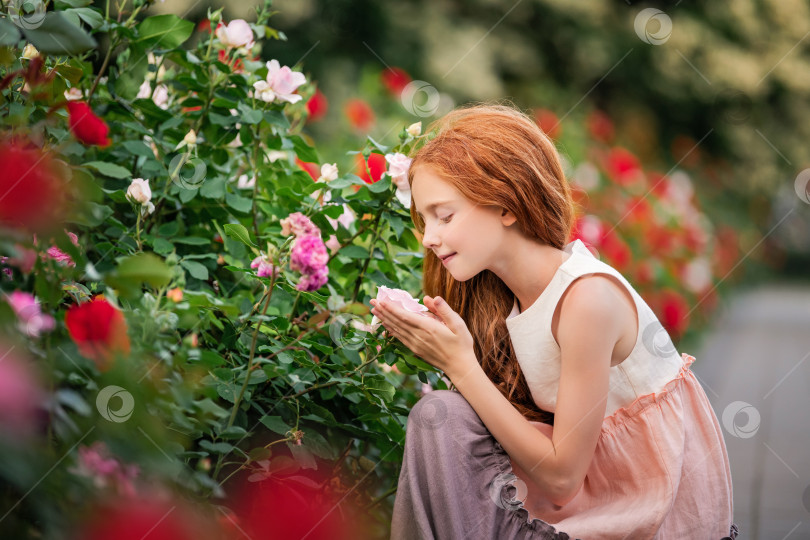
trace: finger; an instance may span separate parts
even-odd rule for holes
[[[380,308],[387,317],[401,328],[412,329],[421,329],[421,316],[415,314],[403,309],[399,309],[396,305],[380,304]]]

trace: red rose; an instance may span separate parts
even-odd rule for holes
[[[87,103],[79,101],[68,101],[67,106],[69,113],[69,123],[70,129],[75,137],[84,144],[89,145],[97,145],[103,147],[109,146],[111,142],[108,136],[109,128],[103,120],[94,114],[92,110]]]
[[[596,110],[589,114],[587,120],[588,129],[592,137],[597,140],[608,144],[612,142],[614,138],[614,126],[608,115],[601,111]]]
[[[358,176],[364,180],[368,184],[378,182],[387,169],[387,163],[383,155],[376,153],[371,153],[367,162],[364,158],[362,154],[358,153],[356,156],[356,166],[358,170]],[[368,175],[367,166],[372,176]]]
[[[354,98],[347,101],[344,110],[344,112],[353,127],[361,131],[367,131],[375,121],[375,115],[368,103],[358,98]]]
[[[399,97],[404,88],[413,80],[406,71],[398,67],[390,67],[383,71],[381,75],[382,83],[391,94],[396,97]]]
[[[51,155],[34,146],[26,145],[21,141],[3,138],[0,142],[0,207],[0,222],[16,226],[22,226],[30,230],[43,232],[53,227],[64,218],[64,198],[65,186],[60,177],[59,170]]]
[[[117,354],[128,355],[130,351],[130,343],[127,333],[127,325],[122,312],[117,309],[101,295],[97,295],[90,301],[70,307],[65,316],[65,323],[71,337],[78,347],[80,353],[87,358],[94,361],[100,371],[105,371],[110,368]]]
[[[307,122],[314,122],[322,118],[326,113],[328,109],[328,102],[326,97],[318,88],[314,95],[307,101],[306,106],[308,113]]]

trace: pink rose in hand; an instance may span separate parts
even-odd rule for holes
[[[421,313],[426,312],[430,314],[429,308],[421,304],[406,291],[402,289],[389,288],[385,286],[379,285],[376,300],[388,303],[395,303],[407,310],[416,313]],[[380,324],[380,320],[375,315],[372,320],[371,324],[376,330]]]

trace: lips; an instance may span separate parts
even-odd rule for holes
[[[443,257],[441,257],[442,263],[445,264],[453,257],[454,257],[456,253],[452,253]]]

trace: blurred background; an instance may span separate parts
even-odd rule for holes
[[[322,157],[343,171],[357,167],[356,155],[346,155],[370,137],[383,144],[393,144],[401,127],[420,120],[425,126],[452,108],[467,102],[507,98],[530,113],[555,141],[586,213],[577,230],[606,260],[625,273],[679,341],[679,348],[698,357],[694,367],[725,430],[734,481],[735,519],[745,538],[810,538],[810,423],[805,414],[810,386],[810,289],[810,164],[806,143],[810,130],[810,3],[802,0],[738,0],[734,2],[643,2],[596,0],[443,0],[386,2],[363,0],[278,0],[271,23],[280,37],[260,52],[262,60],[274,59],[304,73],[320,90],[306,104],[310,116],[304,132],[318,144]],[[224,7],[224,19],[252,18],[254,6],[250,1],[215,2],[171,0],[153,6],[153,12],[171,12],[204,24],[208,7]],[[658,295],[664,283],[673,293]],[[615,229],[618,239],[606,240]]]

